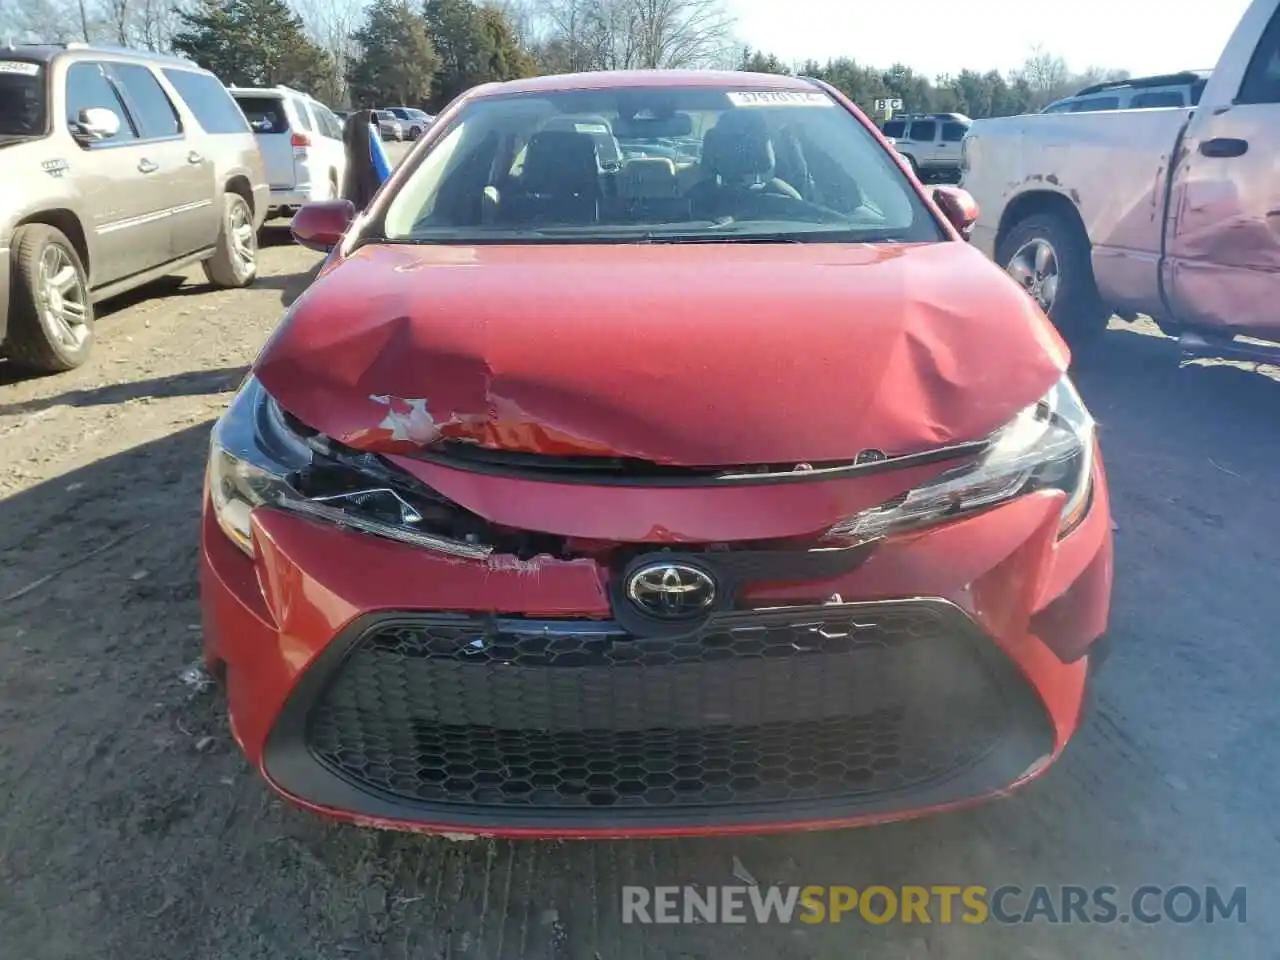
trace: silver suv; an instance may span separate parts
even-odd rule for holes
[[[894,141],[893,146],[909,163],[914,172],[924,181],[935,178],[958,181],[961,170],[962,142],[972,122],[968,116],[955,113],[896,115],[881,126],[884,135]]]
[[[93,303],[199,261],[211,284],[242,288],[257,275],[257,230],[266,214],[269,190],[259,151],[244,115],[217,77],[184,59],[128,50],[68,44],[0,46],[0,166],[7,180],[0,192],[0,343],[12,362],[35,371],[54,372],[78,367],[88,358],[93,338]]]

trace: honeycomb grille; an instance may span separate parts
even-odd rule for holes
[[[998,740],[1008,723],[1003,699],[954,619],[929,606],[870,613],[863,604],[720,614],[689,636],[673,639],[633,638],[609,623],[431,616],[383,620],[361,635],[310,709],[306,730],[310,753],[333,772],[365,789],[417,803],[554,810],[568,808],[669,808],[818,801],[906,790],[953,775],[977,762]]]

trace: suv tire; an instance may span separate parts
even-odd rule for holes
[[[214,255],[201,263],[207,279],[216,286],[226,288],[238,288],[247,286],[255,279],[257,270],[257,239],[250,207],[243,197],[233,192],[226,192],[223,197],[224,209]]]
[[[1091,265],[1089,241],[1080,225],[1057,213],[1037,213],[1017,222],[998,246],[997,261],[1039,304],[1072,349],[1082,349],[1094,343],[1107,328],[1110,315],[1098,292]],[[1045,269],[1037,269],[1037,263],[1041,263]],[[1052,277],[1052,286],[1045,284]]]
[[[62,372],[81,366],[88,358],[92,348],[94,314],[87,274],[75,247],[61,231],[46,224],[29,224],[14,231],[12,247],[12,284],[9,309],[9,327],[6,345],[8,357],[15,365],[40,373]]]

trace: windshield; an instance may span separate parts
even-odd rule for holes
[[[411,242],[614,242],[631,240],[936,241],[946,237],[896,161],[850,113],[821,91],[743,91],[729,87],[633,88],[512,95],[477,99],[466,105],[421,159],[391,199],[382,220],[384,239]]]
[[[43,134],[46,128],[46,108],[45,87],[42,68],[40,64],[23,61],[0,60],[0,137],[23,136],[37,136]]]

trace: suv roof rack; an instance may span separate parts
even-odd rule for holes
[[[966,123],[971,123],[972,119],[961,113],[895,113],[891,116],[890,120],[936,120]]]
[[[64,42],[27,42],[16,44],[10,44],[10,49],[25,48],[42,48],[46,50],[61,50],[80,52],[84,51],[109,54],[156,62],[181,63],[188,66],[195,66],[194,62],[182,55],[116,45],[92,43],[81,41],[66,41]]]
[[[1100,82],[1077,91],[1073,96],[1085,96],[1108,90],[1124,88],[1142,88],[1183,84],[1190,85],[1208,78],[1210,70],[1188,70],[1174,73]]]

